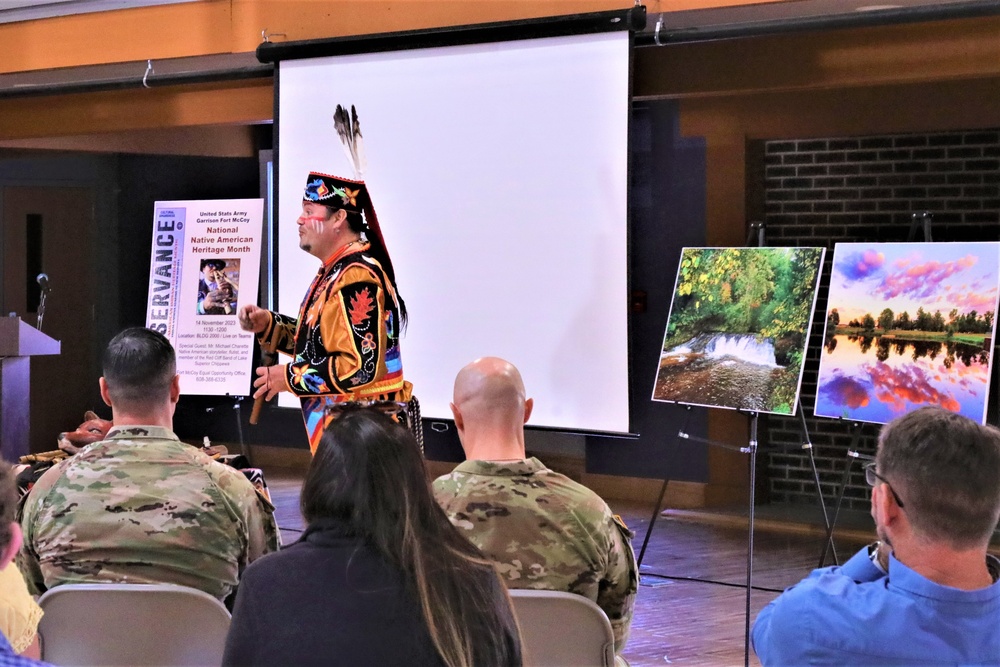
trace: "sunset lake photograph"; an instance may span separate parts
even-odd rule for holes
[[[817,387],[816,416],[883,423],[923,405],[937,405],[983,423],[986,414],[1000,281],[1000,243],[952,243],[836,244]]]

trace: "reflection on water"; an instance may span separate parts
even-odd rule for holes
[[[825,340],[821,361],[816,409],[816,415],[884,423],[899,415],[922,405],[938,405],[981,422],[985,413],[990,364],[990,350],[963,343],[939,341],[915,341],[856,335],[836,335]]]

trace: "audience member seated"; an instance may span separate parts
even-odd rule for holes
[[[12,562],[0,570],[0,631],[7,638],[15,652],[36,659],[42,657],[37,633],[37,629],[43,613],[40,607],[28,591],[23,576],[15,563]]]
[[[240,472],[211,459],[199,450],[180,441],[170,428],[180,391],[174,351],[167,339],[149,329],[131,328],[112,339],[105,353],[100,388],[102,397],[111,407],[114,425],[105,438],[54,466],[38,480],[25,500],[22,521],[25,539],[21,552],[22,571],[36,594],[60,584],[107,582],[136,583],[173,583],[197,588],[223,600],[233,591],[246,564],[277,547],[277,532],[271,508]]]
[[[0,462],[0,630],[0,666],[23,667],[48,664],[36,660],[40,653],[36,632],[38,623],[42,615],[41,611],[28,593],[20,573],[12,562],[21,544],[22,536],[20,526],[15,520],[18,501],[14,472],[6,462]]]
[[[298,542],[249,566],[238,592],[223,665],[437,665],[483,667],[521,664],[520,639],[509,598],[491,563],[452,527],[431,494],[417,443],[409,431],[374,409],[348,411],[331,423],[321,439],[302,488],[301,508],[308,525]]]
[[[526,458],[523,426],[531,414],[532,400],[527,398],[519,370],[502,359],[487,357],[463,367],[456,379],[452,407],[457,430],[467,459],[451,473],[434,481],[434,495],[457,529],[497,563],[502,578],[509,587],[566,591],[582,595],[596,602],[606,612],[615,634],[616,652],[620,653],[627,640],[637,588],[637,568],[631,545],[631,533],[600,497],[580,484],[545,467],[537,458]]]
[[[842,566],[817,569],[762,610],[753,626],[753,646],[763,665],[906,665],[929,664],[1000,665],[1000,561],[987,554],[987,546],[1000,517],[1000,431],[937,407],[925,407],[900,417],[882,427],[875,462],[865,471],[872,488],[871,511],[880,541],[861,550]]]

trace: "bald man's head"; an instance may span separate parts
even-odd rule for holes
[[[456,377],[454,392],[454,403],[460,407],[472,403],[481,403],[496,410],[507,409],[519,409],[525,401],[525,389],[519,372],[513,365],[502,359],[494,357],[483,357],[465,366]]]
[[[468,453],[469,439],[474,438],[481,441],[496,442],[515,440],[523,451],[523,425],[531,414],[532,400],[526,397],[523,381],[517,369],[507,361],[494,357],[483,357],[465,366],[456,377],[452,407],[456,422]]]

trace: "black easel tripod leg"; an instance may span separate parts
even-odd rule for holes
[[[823,553],[821,557],[820,566],[822,568],[822,562],[825,558],[828,551],[831,552],[835,564],[839,562],[836,550],[835,545],[832,539],[833,531],[833,526],[827,512],[820,479],[814,456],[813,447],[808,448],[809,457],[818,496],[823,517],[826,534]],[[847,480],[846,478],[842,480],[840,496],[839,496],[837,508],[839,513],[840,504],[842,500]]]
[[[824,548],[824,553],[823,558],[825,558],[825,550],[827,546],[831,548],[833,553],[834,563],[838,562],[835,546],[831,540],[832,532],[831,525],[827,510],[820,479],[815,461],[814,448],[810,438],[804,410],[800,399],[798,405],[798,411],[804,442],[803,448],[808,450],[808,455],[816,487],[818,499],[824,522],[824,526],[827,535]]]
[[[846,461],[834,512],[833,517],[827,529],[826,536],[817,567],[823,567],[828,553],[833,545],[833,534],[845,494],[853,459],[849,456]],[[835,565],[836,563],[836,555],[834,550]]]
[[[667,488],[670,476],[666,476],[663,481],[658,499],[654,507],[637,561],[637,569],[641,566],[652,531],[660,512]],[[680,440],[686,437],[686,427],[689,421],[691,413],[691,406],[686,407],[684,420],[678,434],[674,449],[668,452],[668,457],[666,461],[668,473],[674,452],[678,447]]]
[[[637,561],[637,567],[641,567],[646,549],[649,541],[656,521],[659,515],[665,493],[668,485],[669,479],[664,479],[661,488],[659,496],[653,510]]]
[[[751,430],[749,446],[747,450],[749,457],[749,475],[750,479],[748,525],[748,543],[746,581],[745,617],[745,667],[749,667],[750,639],[750,624],[752,581],[754,542],[755,496],[758,413],[754,413],[751,420]]]

